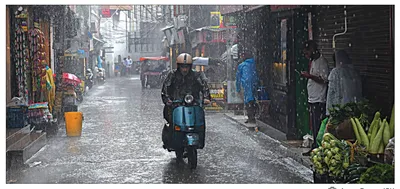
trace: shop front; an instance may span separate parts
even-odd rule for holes
[[[226,27],[214,28],[210,26],[197,29],[191,33],[192,38],[193,54],[197,57],[201,57],[209,59],[209,64],[201,69],[198,66],[197,71],[203,71],[208,79],[208,82],[210,87],[212,99],[214,100],[210,107],[206,107],[206,109],[215,110],[221,111],[225,109],[227,102],[227,91],[228,85],[231,80],[229,80],[232,71],[231,67],[233,62],[225,60],[224,61],[221,57],[233,44],[237,43],[236,32],[236,27]]]
[[[394,103],[394,15],[394,6],[384,5],[380,5],[368,6],[360,5],[344,6],[337,5],[333,6],[314,6],[315,25],[317,29],[314,38],[318,43],[322,53],[328,60],[331,68],[335,67],[332,58],[334,52],[338,50],[345,50],[349,55],[355,68],[358,70],[362,78],[362,90],[364,98],[368,99],[375,107],[380,109],[386,114],[390,114],[392,104]]]
[[[57,7],[47,6],[41,9],[36,6],[7,6],[9,13],[6,17],[9,17],[10,26],[8,31],[10,40],[8,45],[10,48],[9,54],[10,58],[10,75],[11,81],[8,85],[10,86],[12,99],[7,106],[7,124],[8,128],[20,128],[24,127],[29,123],[39,129],[42,124],[53,122],[53,113],[55,106],[55,91],[56,87],[53,72],[54,68],[51,67],[51,52],[50,45],[53,39],[50,36],[50,23],[53,15],[46,14],[46,12],[62,9],[62,6]]]
[[[309,37],[308,29],[304,30],[308,25],[306,14],[307,9],[299,6],[273,5],[269,6],[257,6],[249,7],[244,11],[245,19],[240,24],[241,31],[239,37],[239,55],[245,48],[253,52],[257,65],[257,71],[260,78],[260,86],[265,88],[269,98],[261,104],[263,108],[267,110],[261,114],[259,120],[277,129],[286,134],[287,139],[297,139],[310,132],[306,85],[306,80],[300,77],[295,70],[302,71],[307,71],[308,67],[308,61],[302,56],[302,45]]]

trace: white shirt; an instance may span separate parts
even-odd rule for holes
[[[130,68],[132,64],[132,59],[127,59],[127,67],[129,67]]]
[[[326,101],[327,89],[328,73],[329,75],[328,61],[322,55],[317,59],[312,61],[311,69],[310,70],[310,74],[321,78],[325,81],[327,81],[323,84],[318,83],[312,79],[308,79],[307,89],[308,91],[308,102],[311,103],[325,103]]]

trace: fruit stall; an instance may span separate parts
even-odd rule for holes
[[[394,183],[394,104],[391,115],[383,115],[378,111],[374,111],[367,102],[360,102],[358,103],[351,103],[343,105],[335,105],[329,109],[330,116],[322,122],[320,131],[317,137],[317,143],[319,147],[312,150],[310,157],[314,171],[314,183],[360,183],[364,184],[375,183],[383,183],[387,184]]]

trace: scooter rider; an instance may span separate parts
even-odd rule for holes
[[[183,99],[187,93],[191,93],[194,99],[200,99],[200,91],[202,94],[204,104],[209,104],[211,98],[209,90],[204,73],[200,72],[194,72],[192,69],[192,56],[186,53],[182,53],[177,57],[176,61],[177,65],[177,69],[169,73],[164,82],[162,88],[161,95],[163,102],[165,105],[163,113],[164,115],[164,119],[170,124],[172,121],[172,113],[173,109],[172,104],[173,100],[179,99]],[[165,143],[164,136],[166,133],[163,132],[163,142]],[[173,132],[169,132],[170,128],[168,130],[169,134]]]

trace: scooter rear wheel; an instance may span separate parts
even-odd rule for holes
[[[191,169],[196,169],[197,165],[197,149],[195,148],[189,148],[188,150],[187,148],[188,156],[188,164],[189,164]]]

